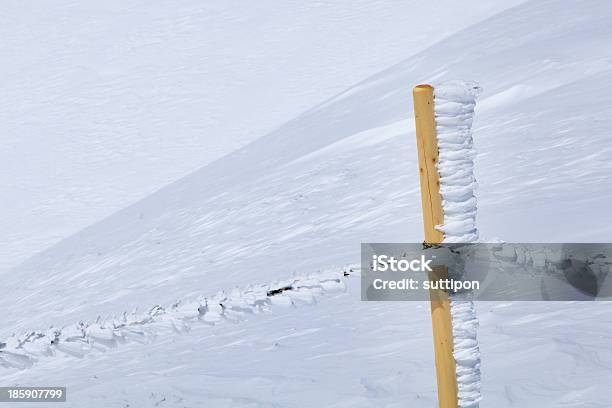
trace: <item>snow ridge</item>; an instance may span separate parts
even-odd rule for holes
[[[177,302],[166,308],[156,304],[145,313],[124,313],[120,318],[104,319],[99,318],[93,323],[81,322],[60,328],[49,328],[46,332],[32,331],[19,336],[14,335],[4,341],[0,341],[0,367],[22,369],[30,368],[43,357],[51,357],[60,354],[81,358],[94,351],[104,351],[132,341],[144,343],[158,335],[187,332],[193,323],[200,322],[213,325],[225,320],[237,322],[253,314],[266,312],[273,306],[285,306],[292,307],[301,304],[314,304],[319,296],[346,290],[343,279],[348,273],[327,272],[273,283],[248,286],[244,289],[234,288],[228,292],[220,291],[212,297],[205,297]]]
[[[476,99],[481,92],[481,88],[474,82],[450,81],[434,87],[434,105],[439,151],[438,169],[440,176],[440,191],[442,196],[444,215],[444,225],[435,227],[444,232],[444,242],[476,242],[479,237],[476,225],[476,216],[477,204],[475,194],[476,182],[474,174],[474,153],[471,127],[473,122]],[[477,408],[482,397],[481,390],[480,355],[477,339],[478,322],[473,301],[469,300],[469,295],[452,295],[451,306],[454,346],[454,353],[457,374],[459,406],[463,408]]]

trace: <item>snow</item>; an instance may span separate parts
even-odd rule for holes
[[[476,100],[482,91],[477,83],[454,80],[434,85],[434,108],[439,151],[439,158],[437,166],[440,177],[440,191],[444,215],[444,225],[435,226],[444,232],[444,242],[478,242],[478,231],[476,225],[477,203],[475,194],[476,180],[474,173],[474,159],[476,155],[473,144],[472,130]],[[482,398],[481,391],[480,352],[477,339],[478,320],[474,303],[469,297],[462,294],[451,296],[451,315],[453,330],[453,353],[455,358],[458,390],[458,405],[462,408],[477,408]]]
[[[3,197],[12,197],[14,204],[3,212],[5,240],[20,231],[41,241],[18,256],[45,249],[2,275],[0,340],[29,331],[73,327],[76,321],[90,322],[184,299],[325,271],[339,272],[358,261],[361,242],[422,242],[422,233],[416,152],[410,93],[413,85],[456,78],[475,78],[487,92],[477,108],[475,174],[478,181],[478,230],[483,239],[499,237],[508,242],[607,242],[611,238],[612,162],[612,93],[611,4],[601,1],[533,1],[503,11],[501,4],[469,21],[458,18],[465,10],[446,6],[444,19],[460,22],[447,32],[444,23],[424,48],[411,48],[399,40],[390,51],[379,51],[366,37],[382,27],[395,39],[404,38],[412,23],[429,25],[416,5],[410,14],[395,13],[377,3],[371,9],[359,9],[374,22],[373,9],[406,20],[384,21],[360,37],[338,39],[357,50],[388,53],[388,59],[372,55],[388,68],[368,78],[337,79],[361,63],[341,53],[336,79],[345,91],[335,96],[318,94],[296,103],[285,87],[275,94],[274,79],[291,82],[294,71],[269,66],[268,98],[233,112],[227,111],[215,128],[171,132],[171,124],[201,120],[207,109],[169,102],[141,118],[143,124],[153,117],[169,121],[163,137],[177,149],[140,139],[144,159],[128,154],[123,162],[144,169],[132,178],[129,171],[109,169],[86,155],[92,173],[68,164],[62,170],[90,189],[79,189],[74,209],[57,200],[44,209],[39,227],[18,229],[16,223],[33,205],[14,185],[29,191],[48,185],[47,193],[63,189],[70,178],[53,176],[51,163],[72,163],[75,155],[63,155],[51,137],[42,140],[59,150],[48,149],[10,128],[1,132],[24,142],[5,141],[14,154],[2,153],[4,185]],[[229,325],[215,316],[216,324],[193,324],[188,332],[173,332],[88,353],[81,358],[60,355],[45,357],[27,369],[1,368],[5,384],[45,385],[50,382],[68,387],[66,407],[157,406],[435,407],[436,389],[428,305],[417,302],[359,302],[359,277],[350,276],[344,293],[316,298],[316,303],[276,308]],[[482,358],[482,407],[607,407],[612,361],[609,333],[612,317],[607,302],[475,303],[479,318],[478,342]],[[56,116],[47,116],[35,97],[32,116],[16,110],[6,117],[29,121],[33,135],[46,128],[55,135],[72,135],[76,153],[82,150],[77,134],[88,133],[85,125],[77,132],[67,132],[75,117],[58,102],[72,103],[68,93],[58,91],[44,106],[57,106]],[[267,111],[279,114],[258,129],[264,136],[248,144],[233,145],[198,170],[130,205],[126,205],[193,169],[205,149],[184,142],[181,137],[227,141]],[[163,67],[154,68],[141,87],[182,99],[188,93],[175,82],[153,81],[174,70],[194,87],[204,78],[177,68],[200,66],[199,59],[181,60],[171,53]],[[172,11],[189,17],[190,10],[159,4],[159,19],[188,28],[178,42],[201,38]],[[85,124],[98,123],[94,119],[119,117],[112,99],[94,115],[83,111]],[[159,178],[146,188],[138,181],[153,175],[146,158],[164,157]],[[48,69],[61,84],[70,83],[61,61],[74,61],[75,52]],[[66,227],[65,233],[37,238],[37,231],[50,231],[50,217]],[[110,10],[86,26],[95,32],[117,16]],[[132,83],[125,67],[117,66],[116,91]],[[42,179],[22,167],[24,156],[41,163]],[[303,37],[287,60],[301,53],[309,61],[308,35]],[[92,191],[110,211],[78,199]],[[28,106],[8,103],[17,93],[3,92],[3,110]],[[322,36],[341,32],[341,12]],[[75,13],[57,31],[65,34],[83,14]],[[235,17],[230,12],[197,27],[201,29]],[[94,44],[79,60],[85,62],[102,48]],[[270,15],[280,29],[291,25],[282,16]],[[93,58],[88,68],[114,69]],[[136,7],[127,15],[125,28],[141,9]],[[241,84],[237,80],[233,101],[239,100]],[[305,73],[319,62],[316,55],[304,69]],[[121,121],[108,119],[114,129],[123,129]],[[315,71],[320,79],[332,64]],[[298,115],[308,104],[326,100]],[[223,100],[221,90],[209,100]],[[123,209],[99,222],[102,217],[119,208]],[[11,240],[16,253],[23,246]],[[154,49],[146,61],[156,61]]]
[[[60,328],[51,327],[45,332],[31,331],[19,336],[13,335],[0,344],[0,366],[15,369],[28,369],[45,357],[66,356],[83,358],[89,353],[108,350],[133,341],[144,343],[149,338],[188,331],[193,324],[202,323],[239,322],[249,315],[269,311],[271,305],[288,307],[303,304],[313,304],[317,297],[343,291],[345,287],[344,277],[349,276],[347,272],[342,273],[330,272],[305,277],[296,277],[286,282],[252,286],[242,289],[235,288],[228,293],[221,291],[212,296],[180,300],[167,307],[157,305],[150,307],[148,312],[142,314],[135,311],[106,319],[98,318],[94,323],[80,322]]]
[[[482,399],[481,386],[481,355],[478,342],[478,328],[479,324],[474,302],[468,299],[458,299],[454,297],[451,302],[451,313],[452,317],[454,354],[456,364],[459,404],[460,407],[478,407],[479,403]]]
[[[268,133],[314,105],[472,23],[520,1],[475,2],[459,19],[453,18],[457,6],[449,0],[434,5],[415,0],[283,1],[266,0],[239,5],[233,2],[185,0],[152,4],[141,0],[71,1],[32,3],[19,0],[5,0],[0,8],[0,73],[4,79],[0,85],[0,141],[0,181],[3,211],[0,220],[0,272],[16,265],[22,261],[186,175]],[[431,15],[430,21],[412,18],[415,10]]]
[[[437,167],[440,177],[440,192],[442,196],[444,215],[444,226],[435,226],[444,232],[444,242],[474,242],[478,240],[478,232],[476,228],[476,213],[477,209],[475,193],[476,180],[474,174],[474,164],[475,152],[473,146],[472,127],[476,97],[480,94],[481,90],[476,83],[469,83],[455,80],[446,82],[434,87],[434,106],[439,152],[439,160]]]

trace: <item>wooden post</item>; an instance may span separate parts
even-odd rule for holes
[[[444,224],[444,216],[440,191],[440,179],[437,166],[439,156],[434,109],[434,88],[429,85],[418,85],[413,89],[414,106],[419,164],[423,217],[426,243],[434,244],[443,242],[445,235],[434,226]],[[458,408],[458,390],[456,370],[456,364],[453,353],[453,342],[452,321],[449,296],[444,290],[431,291],[430,296],[438,392],[439,408]],[[448,270],[444,268],[436,268],[429,274],[430,281],[448,277]]]

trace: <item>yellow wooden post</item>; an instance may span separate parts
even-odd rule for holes
[[[444,224],[444,215],[440,191],[440,179],[437,167],[439,155],[434,109],[434,88],[429,85],[417,85],[413,91],[420,179],[425,237],[425,242],[432,244],[444,242],[444,234],[434,226]],[[439,408],[458,408],[458,389],[456,371],[456,364],[453,354],[453,338],[450,300],[446,292],[439,290],[430,292],[431,308],[439,404]],[[448,277],[448,272],[446,268],[436,268],[430,274],[430,281]]]

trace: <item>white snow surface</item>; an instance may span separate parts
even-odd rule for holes
[[[612,5],[607,1],[530,1],[468,22],[463,30],[447,32],[415,52],[401,44],[394,51],[403,60],[366,79],[297,116],[289,122],[99,222],[100,212],[69,227],[89,226],[2,274],[0,339],[85,322],[107,321],[127,311],[141,310],[234,288],[327,271],[338,272],[359,261],[359,242],[422,242],[422,227],[411,90],[415,84],[473,77],[487,92],[477,106],[475,175],[478,180],[478,230],[483,238],[500,237],[509,242],[609,242],[612,236],[612,143],[609,136],[612,125]],[[156,406],[161,407],[429,407],[437,404],[429,306],[419,302],[360,302],[358,276],[349,276],[346,291],[317,298],[317,303],[303,307],[271,308],[269,312],[249,315],[235,324],[192,324],[187,332],[168,331],[146,339],[94,350],[80,358],[58,354],[42,358],[28,369],[1,368],[3,384],[68,386],[68,407]],[[479,318],[478,340],[482,359],[482,407],[548,408],[577,407],[607,408],[612,361],[610,304],[603,303],[492,302],[475,304]],[[176,121],[171,104],[156,111],[154,117],[168,121],[168,136],[232,137],[232,123],[248,126],[245,110],[222,117],[214,134],[170,128]],[[168,158],[164,169],[203,152],[177,141],[176,150],[159,147],[153,153],[193,150]],[[119,171],[90,187],[107,203],[108,187],[130,171]],[[33,128],[54,130],[48,123],[78,123],[59,112],[41,125],[29,114]],[[269,94],[279,110],[292,101],[285,90]],[[114,102],[102,106],[97,98],[99,119],[112,118]],[[78,103],[61,92],[47,106]],[[429,24],[416,5],[409,22]],[[31,155],[68,163],[65,155],[45,156],[42,148]],[[173,26],[190,33],[188,13]],[[68,166],[75,180],[87,180],[90,174]],[[50,66],[56,80],[66,84],[71,77]],[[154,88],[161,96],[172,90],[183,96],[180,86]],[[388,32],[411,25],[405,22],[382,24]],[[175,67],[199,67],[197,59],[179,61]],[[85,26],[94,31],[108,23],[102,18]],[[262,99],[253,117],[272,108]],[[375,52],[372,40],[352,45]],[[308,50],[296,42],[295,51],[308,60]],[[159,3],[165,14],[182,7]],[[462,13],[447,6],[449,22]],[[91,62],[96,69],[113,69],[113,65]],[[4,216],[18,220],[21,212],[7,211]],[[24,113],[16,110],[10,117],[26,121]],[[199,107],[187,117],[207,116]],[[16,163],[25,149],[14,148]],[[196,87],[200,77],[186,77]],[[95,116],[82,115],[91,124]],[[156,61],[157,51],[146,61]],[[93,174],[102,171],[92,164]]]
[[[32,331],[0,341],[0,366],[8,368],[25,369],[30,368],[41,359],[59,356],[65,356],[82,358],[91,352],[104,351],[133,341],[144,343],[151,337],[189,331],[192,324],[201,323],[213,325],[222,321],[237,323],[247,316],[268,311],[274,306],[293,307],[300,304],[313,304],[319,296],[345,290],[344,278],[350,273],[344,271],[341,273],[331,272],[302,277],[296,277],[283,281],[268,284],[252,285],[246,288],[234,288],[230,291],[221,291],[211,296],[201,296],[191,299],[181,299],[166,307],[155,305],[149,308],[148,312],[140,313],[136,310],[110,319],[97,318],[95,322],[90,323],[81,321],[64,327],[50,327],[46,332]]]
[[[437,167],[440,177],[440,189],[444,214],[444,225],[438,227],[444,234],[444,242],[478,242],[478,231],[476,225],[477,203],[475,192],[476,181],[474,171],[474,161],[476,154],[473,145],[472,129],[476,99],[483,90],[474,82],[452,80],[434,86],[434,106],[439,152]],[[458,389],[458,402],[460,408],[477,408],[482,398],[481,390],[480,353],[477,339],[478,321],[473,301],[462,294],[451,298],[451,312],[453,331],[453,347],[456,366]]]
[[[59,1],[4,0],[0,6],[0,119],[0,192],[2,211],[0,215],[0,272],[211,162],[268,133],[314,105],[447,36],[521,1],[476,1],[467,9],[447,0],[431,4],[417,0],[321,0],[316,2],[263,0],[242,4],[220,0],[164,0],[153,3],[141,0]],[[428,20],[413,18],[417,11],[431,16]],[[454,18],[459,9],[462,17]]]

